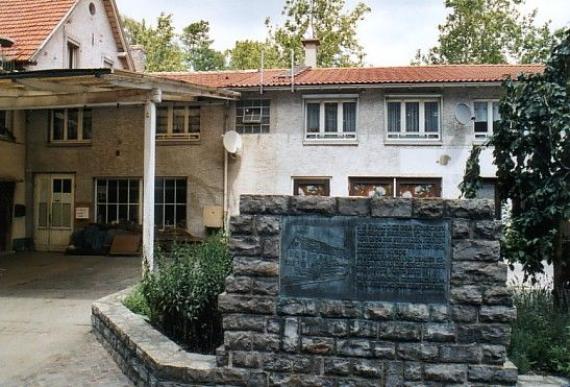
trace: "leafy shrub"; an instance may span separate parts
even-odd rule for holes
[[[551,290],[547,288],[530,288],[518,287],[515,292],[514,301],[517,308],[517,319],[513,325],[512,341],[509,350],[509,357],[517,366],[522,374],[530,371],[560,374],[570,376],[570,315],[562,313],[555,306]]]
[[[154,273],[148,273],[143,280],[141,286],[142,293],[148,305],[150,322],[168,336],[193,352],[211,353],[223,342],[222,319],[217,307],[217,296],[223,292],[225,279],[231,270],[231,260],[225,238],[220,235],[211,237],[202,245],[174,245],[169,252],[159,251],[156,257],[160,269]]]
[[[150,310],[145,298],[142,292],[142,288],[140,284],[139,284],[124,298],[123,303],[126,307],[134,313],[147,317],[150,315]]]

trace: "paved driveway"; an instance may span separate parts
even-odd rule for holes
[[[29,253],[0,258],[0,387],[13,386],[130,386],[129,382],[91,333],[90,316],[90,305],[94,300],[132,285],[140,278],[140,258],[93,257],[40,253]]]

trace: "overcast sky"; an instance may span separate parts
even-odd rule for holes
[[[373,10],[360,25],[358,32],[360,41],[363,45],[367,54],[366,61],[368,65],[382,66],[399,65],[408,65],[418,48],[427,49],[437,42],[438,31],[436,26],[444,21],[446,13],[442,0],[364,0]],[[262,40],[266,35],[264,20],[268,15],[275,22],[280,23],[283,0],[117,0],[120,11],[124,15],[140,20],[155,21],[160,12],[173,13],[176,29],[181,30],[184,26],[201,19],[209,21],[215,48],[221,50],[231,48],[236,40],[251,39]],[[538,8],[538,21],[543,22],[551,20],[553,27],[569,26],[570,20],[570,0],[527,0],[526,11]],[[359,0],[347,0],[347,6],[355,5]]]

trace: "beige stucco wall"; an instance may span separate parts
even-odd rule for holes
[[[27,67],[27,70],[41,70],[68,67],[67,41],[70,40],[80,45],[79,68],[103,68],[104,58],[110,59],[113,63],[115,68],[123,68],[118,56],[118,49],[112,33],[111,26],[106,14],[102,0],[80,0],[76,7],[64,22],[54,32],[47,42],[34,59],[38,63]],[[91,15],[89,11],[89,5],[92,1],[97,9],[95,15]]]
[[[25,112],[12,112],[12,128],[15,141],[0,140],[0,180],[15,181],[14,204],[25,204],[25,159],[26,155],[25,150]],[[11,239],[19,239],[26,237],[25,218],[15,218],[12,222],[12,226]]]
[[[31,175],[38,173],[74,173],[76,184],[76,203],[90,203],[92,220],[94,215],[94,179],[98,177],[133,177],[142,178],[144,154],[144,119],[142,106],[124,106],[120,107],[95,108],[93,116],[93,136],[91,144],[86,146],[57,146],[48,144],[47,111],[36,111],[28,112],[28,160],[27,167]],[[205,231],[202,220],[203,208],[207,206],[222,206],[223,186],[223,163],[224,157],[222,144],[224,105],[214,105],[201,107],[201,139],[199,143],[179,145],[158,145],[156,156],[156,176],[173,177],[186,177],[188,182],[187,213],[189,231],[195,235],[204,235]],[[30,190],[33,179],[30,175],[28,186]],[[33,231],[33,225],[29,222],[29,232]],[[30,194],[27,201],[33,200]]]
[[[230,162],[230,213],[237,214],[239,207],[239,194],[293,194],[293,177],[329,177],[332,196],[348,196],[349,177],[442,177],[442,195],[446,198],[457,198],[460,192],[458,186],[462,179],[466,161],[474,141],[472,123],[461,125],[455,119],[455,106],[460,102],[471,104],[476,99],[500,97],[500,88],[480,87],[468,87],[454,88],[426,88],[346,90],[265,92],[262,97],[257,93],[243,93],[242,98],[271,98],[271,134],[246,134],[242,136],[244,145],[241,157]],[[436,145],[424,145],[420,142],[410,145],[393,145],[386,142],[385,107],[386,95],[441,95],[443,107],[442,114],[442,142]],[[328,92],[338,94],[358,94],[357,117],[358,145],[304,145],[304,111],[303,94],[323,94]],[[486,149],[481,156],[481,169],[483,177],[492,177],[496,174],[492,162],[491,151]],[[450,157],[447,165],[442,165],[439,161],[444,154]]]

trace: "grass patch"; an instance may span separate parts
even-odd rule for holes
[[[546,288],[532,288],[516,287],[514,295],[514,302],[517,309],[517,319],[513,324],[513,330],[511,344],[509,351],[509,358],[519,368],[519,372],[523,374],[529,372],[559,374],[567,377],[570,376],[570,315],[561,313],[555,307],[551,290]]]
[[[135,287],[132,290],[123,300],[123,305],[134,313],[141,315],[148,318],[150,314],[150,310],[147,302],[142,292],[142,285],[140,284]]]

